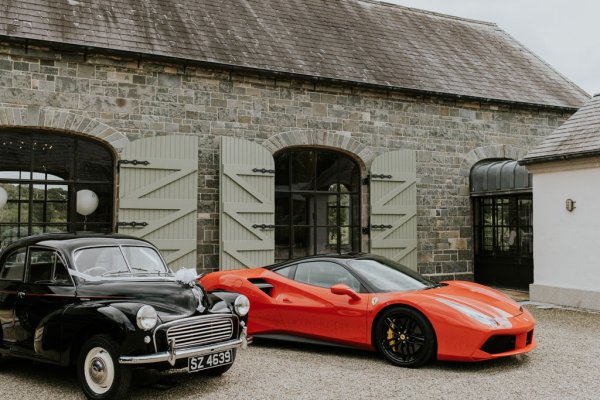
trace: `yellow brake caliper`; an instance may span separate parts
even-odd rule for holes
[[[394,339],[393,340],[394,336],[393,331],[391,327],[388,327],[387,336],[388,343],[392,350],[392,351],[397,352],[396,347],[393,346],[396,344],[396,343]],[[394,325],[395,327],[395,320],[391,320]]]

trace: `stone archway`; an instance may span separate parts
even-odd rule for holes
[[[130,142],[124,134],[101,122],[72,111],[35,106],[2,106],[0,110],[0,131],[5,135],[22,135],[23,151],[15,151],[13,142],[7,140],[2,150],[7,152],[0,160],[5,168],[2,184],[11,195],[9,202],[13,209],[12,214],[0,223],[1,236],[12,239],[42,232],[69,232],[82,230],[113,231],[116,218],[116,186],[115,166],[123,148]],[[99,200],[99,204],[92,214],[84,217],[75,211],[78,190],[91,190]],[[35,196],[24,196],[19,188],[24,186]],[[37,150],[41,160],[38,165],[31,154]],[[34,138],[45,138],[36,149]],[[29,152],[30,156],[18,156]],[[29,163],[18,157],[24,157]]]
[[[271,137],[261,144],[273,154],[285,148],[296,146],[329,147],[349,154],[358,160],[363,166],[364,170],[368,170],[375,156],[375,155],[369,148],[353,138],[348,134],[336,132],[309,130],[295,130],[278,134]]]
[[[0,107],[0,127],[9,127],[40,129],[50,129],[85,135],[89,136],[109,144],[115,153],[119,153],[129,142],[129,139],[124,134],[101,122],[73,112],[68,111],[36,106],[22,107],[6,107]]]

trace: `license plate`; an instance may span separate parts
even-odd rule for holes
[[[231,349],[226,351],[210,354],[209,355],[189,357],[188,360],[188,372],[194,372],[208,369],[220,366],[229,364],[233,362],[232,353]]]

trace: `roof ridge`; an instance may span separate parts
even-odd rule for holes
[[[438,12],[416,8],[411,7],[398,4],[394,3],[389,3],[384,0],[358,0],[356,1],[370,3],[382,5],[382,6],[398,8],[408,11],[416,13],[433,15],[436,16],[460,21],[480,24],[490,26],[497,26],[497,24],[493,22],[473,19]]]

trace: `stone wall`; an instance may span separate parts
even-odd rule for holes
[[[67,112],[106,126],[131,140],[145,135],[190,134],[199,136],[198,269],[211,269],[218,266],[218,137],[225,134],[262,142],[282,133],[301,130],[316,133],[334,132],[358,141],[374,154],[401,148],[416,150],[418,166],[418,250],[420,271],[440,278],[470,278],[473,268],[471,207],[468,192],[470,166],[479,160],[487,158],[519,158],[570,116],[571,112],[487,103],[465,102],[458,99],[420,96],[392,91],[371,91],[365,88],[322,84],[317,81],[298,81],[270,76],[257,76],[227,71],[86,53],[69,53],[0,43],[0,107],[32,106]],[[11,125],[5,117],[0,125]]]

